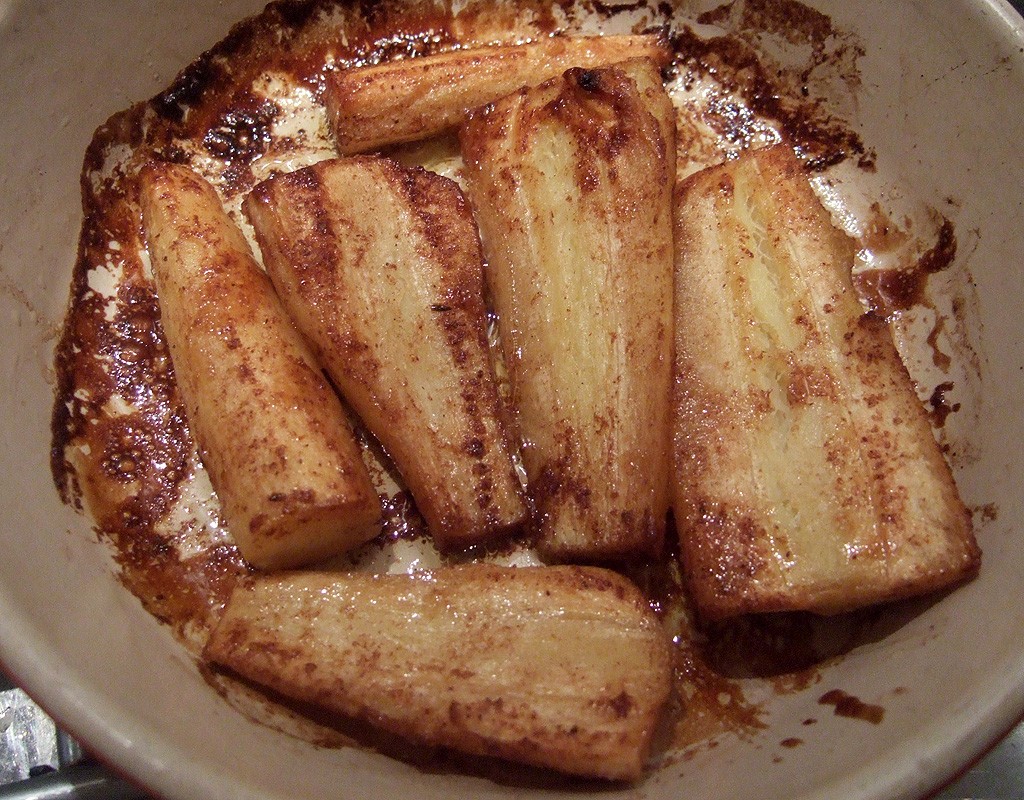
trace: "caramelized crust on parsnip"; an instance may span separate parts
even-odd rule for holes
[[[159,297],[161,318],[190,425],[230,530],[243,556],[254,566],[268,569],[298,566],[341,553],[378,534],[381,509],[340,402],[322,376],[321,369],[287,317],[268,280],[255,261],[242,234],[226,214],[214,189],[188,167],[152,162],[140,177],[143,218]]]
[[[665,67],[672,54],[664,38],[654,35],[620,36],[554,37],[523,44],[466,48],[424,57],[402,59],[368,67],[340,70],[329,75],[324,97],[329,119],[340,154],[351,154],[427,137],[459,125],[468,111],[525,86],[534,86],[572,67],[592,68],[644,56]]]
[[[360,719],[419,742],[452,747],[470,753],[499,756],[579,775],[632,780],[641,776],[659,715],[668,696],[671,676],[670,641],[641,593],[627,579],[606,570],[576,567],[506,568],[480,564],[405,575],[299,573],[250,581],[236,589],[206,647],[206,658],[285,695]]]
[[[476,211],[488,264],[486,275],[499,326],[519,428],[524,439],[523,458],[538,516],[539,548],[556,559],[606,559],[657,553],[661,546],[668,503],[672,277],[671,193],[675,173],[674,112],[654,63],[643,59],[600,70],[574,69],[538,87],[524,89],[475,111],[459,133],[468,175],[468,193]]]
[[[386,158],[367,156],[326,162],[266,181],[255,189],[243,206],[255,229],[269,274],[297,325],[314,345],[337,386],[395,462],[440,548],[469,547],[518,528],[527,514],[523,493],[511,459],[513,447],[505,431],[487,342],[480,243],[468,208],[455,182],[421,169],[404,167]]]
[[[790,148],[780,145],[695,174],[677,189],[675,433],[674,508],[684,565],[692,595],[704,616],[719,618],[742,613],[801,609],[829,613],[934,590],[960,581],[976,572],[980,556],[966,511],[884,321],[864,312],[851,283],[854,243],[832,225]]]

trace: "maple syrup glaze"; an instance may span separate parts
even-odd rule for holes
[[[857,719],[877,725],[884,720],[884,708],[878,705],[866,703],[854,696],[842,690],[836,689],[827,692],[820,697],[818,701],[820,705],[832,705],[837,716]]]
[[[828,18],[795,2],[747,1],[741,18],[731,2],[696,22],[733,25],[730,33],[703,39],[664,2],[644,13],[641,4],[592,4],[585,13],[570,3],[473,4],[459,15],[402,3],[297,2],[286,0],[235,26],[223,41],[183,70],[165,91],[114,116],[98,129],[86,153],[81,182],[84,219],[65,327],[56,354],[57,391],[53,414],[52,471],[63,500],[93,514],[99,536],[112,546],[124,585],[197,654],[233,585],[250,571],[225,532],[185,418],[163,334],[138,208],[137,171],[151,158],[194,165],[212,180],[229,208],[277,165],[320,157],[331,148],[315,113],[330,70],[437,52],[468,42],[515,40],[571,31],[588,16],[613,22],[623,12],[643,15],[632,31],[667,29],[676,55],[673,71],[682,84],[713,79],[732,100],[708,108],[704,118],[727,153],[754,144],[768,123],[792,142],[808,167],[816,171],[850,158],[864,169],[873,169],[873,156],[851,127],[836,117],[808,87],[811,73],[835,62],[844,80],[856,84],[857,41],[834,29]],[[778,692],[799,690],[817,681],[816,663],[845,651],[879,623],[875,612],[826,621],[799,615],[778,615],[707,627],[694,621],[672,552],[650,564],[627,567],[628,574],[644,589],[676,639],[677,692],[664,750],[679,752],[728,732],[751,733],[765,726],[764,708],[745,699],[744,679],[768,677]],[[424,526],[407,494],[395,487],[386,493],[383,531],[370,549],[424,540]],[[802,69],[767,69],[751,43],[761,31],[779,31],[812,53]],[[902,276],[860,284],[882,309],[917,300],[920,286],[881,287],[883,281],[904,281]],[[313,109],[309,121],[292,125],[288,101],[266,88],[282,80]],[[918,264],[922,275],[946,265],[956,251],[951,225],[935,254]],[[845,631],[834,651],[815,651],[813,630],[819,626]],[[248,703],[246,713],[277,726],[279,705],[268,697],[261,711]],[[365,448],[384,485],[393,478],[393,468]],[[468,769],[463,759],[439,755],[432,767]],[[218,677],[212,681],[230,696],[230,682]],[[932,407],[944,407],[937,388]],[[364,551],[354,561],[373,561]]]
[[[934,245],[923,252],[914,262],[895,269],[869,269],[858,272],[854,277],[856,288],[873,313],[888,319],[901,312],[925,302],[925,289],[929,276],[949,268],[955,258],[957,250],[957,241],[953,226],[949,219],[942,218]],[[878,209],[861,242],[866,249],[881,251],[891,250],[901,245],[910,235],[879,218]]]

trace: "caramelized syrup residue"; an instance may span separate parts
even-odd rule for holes
[[[924,302],[926,282],[930,276],[946,269],[952,264],[957,252],[957,242],[952,223],[946,218],[942,218],[935,244],[919,256],[914,263],[895,269],[870,269],[859,272],[854,277],[857,290],[872,312],[889,319]],[[875,210],[876,216],[862,238],[864,249],[882,252],[897,249],[905,244],[908,234],[884,220],[876,206]]]
[[[861,720],[876,725],[881,723],[884,718],[884,708],[878,705],[868,704],[842,690],[836,689],[827,692],[820,697],[818,701],[821,705],[834,705],[834,713],[838,716]]]
[[[98,129],[86,154],[81,183],[84,217],[68,315],[56,356],[58,385],[53,414],[51,462],[54,480],[65,502],[90,510],[102,538],[114,548],[124,584],[197,655],[234,584],[250,571],[222,528],[215,494],[198,479],[203,469],[186,423],[163,336],[155,291],[149,271],[137,197],[136,172],[150,158],[190,164],[210,178],[229,207],[270,171],[291,158],[310,160],[331,151],[320,117],[282,133],[289,118],[286,103],[257,89],[277,75],[316,112],[327,73],[336,69],[437,52],[467,42],[536,37],[573,30],[579,21],[572,4],[526,3],[503,6],[472,2],[458,15],[436,7],[403,3],[295,2],[272,2],[262,14],[237,24],[222,42],[188,66],[165,91],[112,117]],[[793,1],[725,4],[699,20],[729,31],[707,40],[676,19],[669,3],[645,12],[638,4],[592,4],[598,17],[630,12],[646,14],[637,29],[668,27],[683,79],[711,78],[719,83],[721,102],[711,105],[703,120],[717,138],[710,149],[722,155],[755,143],[771,122],[794,143],[809,168],[820,170],[850,157],[868,169],[874,159],[852,128],[837,118],[809,88],[829,68],[854,87],[859,46],[822,16]],[[676,640],[676,722],[669,747],[679,749],[705,742],[712,748],[723,732],[746,737],[765,727],[763,708],[745,697],[745,681],[764,678],[779,692],[802,690],[816,681],[815,664],[855,643],[855,634],[827,654],[812,649],[809,618],[782,615],[712,627],[695,624],[674,555],[631,575],[647,592]],[[423,539],[423,523],[400,487],[386,491],[386,523],[373,547]],[[862,286],[884,314],[919,297],[919,278],[878,277]],[[784,69],[761,59],[752,45],[763,33],[782,34],[810,57]],[[254,701],[250,688],[246,699],[232,701],[266,724],[296,730],[274,698]],[[920,275],[942,268],[956,251],[950,232],[918,265]],[[434,754],[438,768],[471,769],[456,758]],[[382,486],[395,471],[370,452]],[[230,698],[230,681],[214,681]],[[933,408],[945,402],[938,392]]]
[[[818,171],[853,157],[862,168],[873,169],[874,159],[858,135],[844,120],[837,118],[817,89],[818,81],[835,75],[852,89],[859,87],[858,61],[864,50],[855,38],[836,29],[828,17],[794,0],[747,0],[741,3],[731,2],[698,16],[697,23],[724,27],[726,35],[704,39],[686,25],[673,31],[671,39],[679,70],[697,75],[710,75],[720,82],[724,91],[741,97],[743,113],[722,114],[718,120],[707,120],[725,141],[748,146],[761,139],[763,120],[771,120],[811,170]],[[768,57],[760,46],[765,38],[781,37],[801,53],[808,48],[811,54],[785,62]]]

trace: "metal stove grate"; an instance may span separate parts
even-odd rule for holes
[[[17,688],[0,673],[0,800],[146,800],[146,795],[127,782],[114,776],[93,760],[71,736],[56,727],[53,721],[21,689]]]

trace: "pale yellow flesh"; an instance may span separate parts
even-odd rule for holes
[[[535,88],[523,90],[475,112],[459,133],[471,196],[488,261],[487,280],[496,313],[520,432],[524,441],[523,458],[538,516],[539,547],[549,557],[591,559],[631,557],[660,551],[668,502],[672,276],[671,190],[674,177],[674,114],[654,63],[640,59],[604,70],[574,71]]]
[[[437,544],[443,548],[467,547],[518,528],[527,516],[523,492],[512,463],[513,447],[505,432],[487,341],[480,246],[470,212],[455,182],[417,168],[407,168],[380,157],[359,157],[326,162],[265,182],[248,197],[244,208],[254,226],[268,272],[296,324],[312,342],[337,386],[398,466]]]
[[[573,567],[507,568],[480,564],[405,575],[299,573],[257,580],[237,587],[207,645],[205,657],[287,696],[372,723],[414,741],[451,747],[473,754],[494,755],[581,775],[630,780],[640,778],[658,718],[669,692],[671,665],[669,640],[641,593],[623,577],[603,569]]]
[[[675,450],[673,505],[690,589],[702,613],[713,618],[748,612],[802,609],[828,613],[929,591],[960,581],[976,571],[979,555],[967,513],[884,322],[864,314],[851,284],[853,243],[833,227],[791,151],[781,145],[696,174],[681,185],[677,194]]]
[[[291,325],[270,284],[255,261],[241,233],[226,214],[213,188],[187,167],[153,163],[140,175],[143,218],[157,287],[163,325],[190,426],[222,507],[229,529],[243,556],[254,566],[267,569],[299,566],[343,552],[379,534],[380,506],[342,408],[304,343]]]
[[[664,67],[671,53],[663,38],[653,35],[589,37],[556,37],[525,44],[470,48],[425,57],[403,59],[369,67],[340,70],[332,74],[326,86],[324,100],[340,154],[363,152],[394,144],[425,138],[460,124],[467,111],[497,99],[521,87],[538,84],[575,66],[595,67],[646,56]]]

